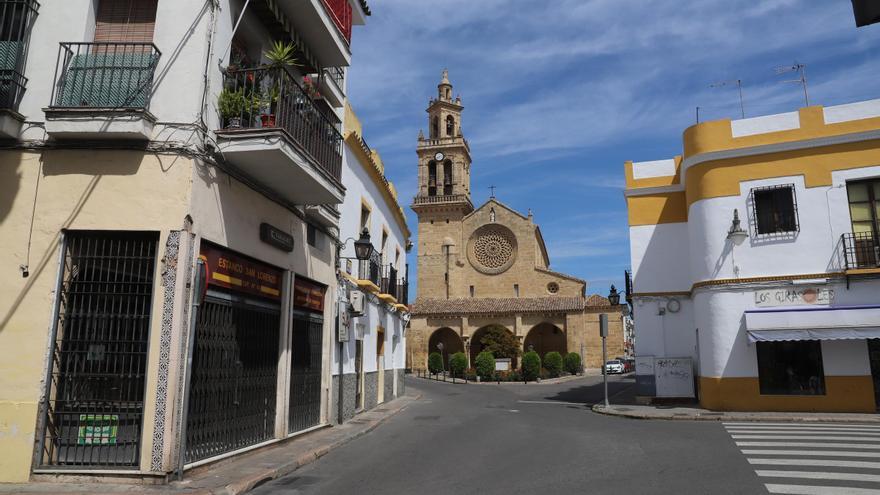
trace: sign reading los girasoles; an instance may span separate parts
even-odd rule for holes
[[[204,260],[207,270],[207,284],[213,285],[273,299],[280,299],[282,274],[281,270],[224,249],[203,243],[200,252],[200,257]]]

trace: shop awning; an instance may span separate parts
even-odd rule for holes
[[[880,305],[868,305],[864,306],[848,306],[750,310],[745,312],[745,323],[750,342],[779,341],[863,339],[880,338]]]

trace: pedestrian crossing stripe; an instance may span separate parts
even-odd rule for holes
[[[880,495],[880,425],[840,423],[779,423],[738,422],[734,423],[722,423],[726,431],[751,465],[769,493],[793,495]]]

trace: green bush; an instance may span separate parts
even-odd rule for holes
[[[564,361],[564,369],[569,373],[574,375],[581,371],[581,357],[578,353],[570,352],[565,356]]]
[[[443,360],[441,354],[437,352],[434,352],[429,355],[428,364],[428,368],[431,374],[435,374],[439,373],[443,371]]]
[[[492,352],[493,356],[498,359],[509,358],[513,359],[518,357],[520,352],[520,346],[516,337],[504,327],[496,324],[492,324],[485,328],[483,335],[480,340],[483,350]]]
[[[539,355],[534,351],[529,351],[524,354],[522,360],[522,371],[523,379],[527,381],[532,381],[538,378],[541,370],[541,361]]]
[[[543,364],[551,378],[560,377],[563,367],[563,359],[560,353],[553,351],[554,352],[549,352],[545,355]]]
[[[492,379],[495,372],[495,357],[490,351],[483,351],[478,354],[475,361],[476,374],[484,381],[487,381]]]
[[[467,359],[466,355],[462,352],[457,352],[450,357],[449,364],[449,369],[453,376],[459,377],[463,377],[465,369],[467,368]]]

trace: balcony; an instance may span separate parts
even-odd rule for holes
[[[847,273],[871,273],[880,271],[880,236],[871,232],[860,232],[858,233],[846,233],[841,236],[841,244],[843,252],[844,267]]]
[[[441,205],[447,203],[467,203],[472,209],[473,207],[470,199],[467,195],[459,194],[450,194],[446,195],[439,195],[415,196],[413,202],[413,206],[432,205]]]
[[[352,20],[351,7],[346,0],[303,0],[295,2],[276,0],[266,0],[268,4],[275,5],[273,10],[281,13],[289,22],[291,26],[315,58],[319,66],[330,67],[349,66],[351,61],[350,41]],[[350,28],[345,29],[346,22]],[[348,10],[342,4],[348,5]]]
[[[398,303],[405,306],[409,304],[408,301],[408,281],[405,277],[398,280],[397,295]]]
[[[352,25],[352,8],[348,0],[322,0],[323,4],[335,25],[345,39],[349,45],[351,41]]]
[[[333,121],[327,118],[315,103],[308,91],[301,87],[292,73],[282,66],[228,71],[218,103],[224,127],[216,132],[220,150],[225,159],[245,173],[293,204],[306,205],[338,204],[343,202],[344,189],[341,183],[342,151],[342,137]]]
[[[398,282],[397,271],[391,263],[382,267],[382,277],[380,283],[380,291],[379,298],[387,303],[394,304],[398,303]]]
[[[344,69],[341,67],[325,68],[321,74],[312,74],[310,77],[317,82],[319,91],[322,98],[331,106],[335,108],[343,108],[345,103],[344,82]]]
[[[374,293],[380,293],[381,274],[382,272],[381,255],[377,252],[373,252],[369,260],[358,260],[358,278],[357,282],[359,287],[364,290]]]
[[[31,26],[39,8],[39,3],[34,0],[8,0],[3,2],[0,11],[0,29],[4,35],[0,43],[0,137],[7,138],[18,138],[25,118],[17,112],[28,81],[24,75],[25,55],[27,51],[27,42]]]
[[[52,92],[50,107],[44,109],[47,118],[46,131],[53,139],[125,139],[146,140],[151,137],[155,118],[148,112],[155,72],[161,53],[153,43],[109,42],[61,42],[55,70],[55,82]]]

